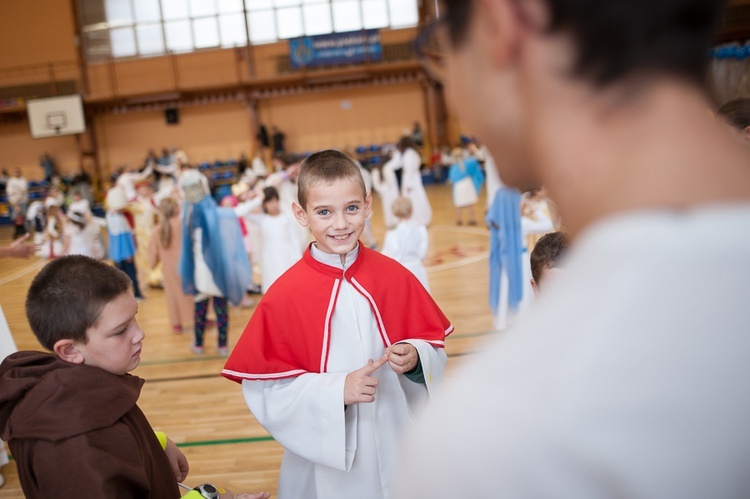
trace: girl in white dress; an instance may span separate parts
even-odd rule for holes
[[[100,223],[89,214],[74,211],[68,214],[68,221],[65,225],[64,234],[64,244],[63,253],[66,255],[83,255],[98,259],[104,258],[104,249],[101,240],[101,228],[105,222],[102,219]]]
[[[260,238],[260,261],[262,282],[261,287],[262,293],[265,293],[274,281],[302,257],[301,245],[296,220],[291,216],[281,211],[278,191],[273,187],[266,187],[263,191],[263,213],[251,213],[245,216],[257,225]]]
[[[40,249],[40,257],[51,259],[63,255],[63,241],[62,239],[64,227],[64,220],[62,212],[58,205],[52,204],[46,208],[46,224],[44,234],[44,241]]]
[[[408,136],[403,136],[398,145],[399,156],[402,167],[402,175],[401,192],[404,197],[408,197],[411,201],[413,206],[413,213],[412,217],[415,223],[426,227],[430,225],[432,216],[432,211],[431,206],[422,182],[421,171],[421,157],[417,150],[412,138]]]
[[[428,244],[428,235],[426,227],[415,223],[412,218],[412,203],[408,198],[398,197],[392,206],[393,213],[400,221],[393,230],[389,230],[386,234],[382,252],[383,254],[392,258],[400,263],[414,274],[428,292],[430,291],[426,270],[423,264],[423,259],[427,256]]]

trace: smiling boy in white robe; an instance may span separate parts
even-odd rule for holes
[[[315,238],[301,260],[271,286],[255,312],[221,374],[242,384],[244,398],[255,417],[285,449],[279,480],[278,498],[378,498],[391,497],[395,463],[405,425],[442,379],[446,362],[444,339],[454,329],[416,278],[404,266],[358,243],[372,204],[356,163],[340,152],[325,151],[311,155],[302,165],[298,181],[300,202],[294,205],[295,216],[302,226],[309,227]]]

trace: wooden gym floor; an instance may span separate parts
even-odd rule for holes
[[[191,470],[186,484],[192,486],[209,481],[237,492],[270,491],[275,498],[282,449],[256,421],[244,403],[239,385],[222,378],[219,374],[225,360],[216,355],[216,329],[208,329],[206,335],[206,353],[200,357],[190,352],[191,330],[179,335],[173,334],[167,318],[163,292],[159,290],[147,290],[147,297],[139,306],[138,321],[146,334],[141,364],[133,373],[147,380],[138,403],[154,428],[165,431],[187,455]],[[426,265],[433,296],[456,329],[445,344],[449,358],[448,373],[463,362],[471,362],[472,354],[482,348],[483,342],[492,337],[492,318],[488,303],[488,268],[489,234],[482,221],[485,203],[484,193],[476,207],[478,226],[456,226],[449,185],[428,185],[427,190],[434,212],[432,224],[429,229],[430,247]],[[24,310],[25,295],[31,280],[47,261],[32,256],[30,260],[0,259],[0,302],[19,350],[41,350],[26,322]],[[0,490],[0,499],[23,498],[15,464],[12,460],[10,464],[2,468],[7,483]],[[230,308],[230,347],[235,344],[254,309]],[[377,239],[382,246],[384,231],[379,197],[374,196],[373,225]],[[0,230],[0,244],[9,244],[13,228],[4,225]]]

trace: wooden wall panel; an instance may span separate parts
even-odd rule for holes
[[[261,101],[259,108],[260,121],[270,129],[272,124],[278,126],[287,136],[287,148],[294,151],[310,151],[333,147],[343,148],[375,143],[396,142],[405,130],[410,130],[415,120],[425,124],[424,105],[421,88],[418,83],[408,83],[314,93],[282,97]]]
[[[179,108],[179,123],[175,125],[167,125],[163,111],[141,112],[119,115],[110,114],[97,116],[97,130],[100,153],[100,159],[104,172],[113,171],[120,165],[141,163],[150,147],[160,152],[162,147],[178,146],[186,151],[191,162],[209,161],[237,158],[241,152],[250,153],[251,141],[250,125],[245,105],[239,102]]]
[[[78,58],[75,43],[75,31],[72,6],[69,0],[2,0],[0,15],[0,67],[4,68],[36,64],[44,64],[65,61],[72,61]]]
[[[30,138],[29,124],[25,120],[21,123],[0,124],[0,150],[3,154],[0,158],[0,167],[7,168],[12,174],[13,168],[20,167],[24,176],[29,180],[39,180],[44,177],[43,170],[39,165],[39,158],[44,152],[48,152],[57,162],[58,168],[61,172],[72,172],[78,167],[78,151],[75,136],[70,136],[35,139]]]

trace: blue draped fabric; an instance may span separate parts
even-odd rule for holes
[[[454,184],[459,181],[468,176],[472,178],[477,193],[479,193],[484,181],[484,175],[478,162],[474,157],[470,157],[463,160],[463,168],[460,167],[458,163],[453,163],[449,169],[448,178],[450,183]]]
[[[521,227],[521,195],[518,190],[507,187],[501,187],[496,193],[491,206],[487,214],[486,220],[491,232],[489,262],[490,260],[490,306],[495,316],[497,314],[500,295],[500,283],[503,270],[506,272],[509,285],[508,302],[511,310],[517,310],[523,296],[523,271],[522,267],[523,237]]]
[[[236,306],[240,303],[252,277],[252,271],[244,248],[238,219],[233,210],[226,208],[219,208],[210,196],[206,196],[196,204],[185,203],[183,219],[182,244],[179,263],[179,272],[184,293],[193,295],[198,293],[194,280],[195,263],[193,251],[192,235],[195,228],[202,228],[202,247],[203,257],[212,274],[214,282],[228,300]]]
[[[136,250],[135,240],[133,234],[125,216],[119,212],[108,212],[106,216],[108,235],[109,258],[114,262],[120,262],[134,257]]]

